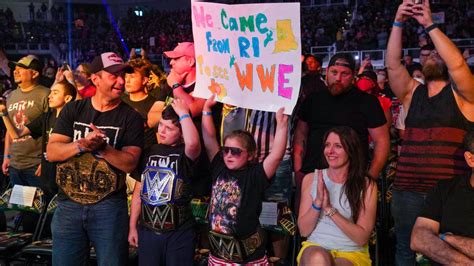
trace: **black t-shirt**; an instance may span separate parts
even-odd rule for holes
[[[148,113],[152,107],[156,100],[153,96],[149,95],[145,98],[139,101],[132,101],[129,95],[124,94],[121,98],[123,102],[124,102],[130,106],[136,111],[140,114],[143,119],[144,126],[145,144],[145,148],[157,143],[157,141],[155,129],[149,127],[147,122],[148,120]]]
[[[57,119],[56,114],[56,110],[50,110],[39,117],[34,120],[30,123],[25,126],[31,131],[30,135],[35,139],[42,137],[42,149],[43,155],[46,151],[46,147],[49,140],[49,137],[52,132],[55,125]],[[44,156],[42,156],[41,161],[41,172],[40,181],[42,185],[42,189],[50,196],[54,196],[57,192],[58,189],[55,181],[56,173],[56,163],[52,163],[46,160]]]
[[[119,151],[126,146],[136,146],[142,148],[144,144],[143,121],[139,114],[126,104],[122,102],[114,109],[105,112],[101,112],[94,109],[91,102],[91,98],[87,98],[82,100],[71,102],[66,105],[61,112],[56,123],[53,133],[64,135],[69,137],[74,141],[84,138],[88,133],[92,131],[89,126],[92,123],[106,134],[106,139],[107,143]],[[125,185],[122,189],[113,194],[121,195],[125,196]],[[60,190],[58,197],[60,199],[67,199],[67,196]],[[110,165],[113,170],[119,175],[124,175],[122,171]]]
[[[212,230],[224,234],[232,235],[238,239],[244,239],[255,233],[260,224],[259,218],[262,208],[263,194],[265,190],[269,185],[269,181],[264,171],[263,163],[255,164],[251,164],[242,169],[236,170],[230,170],[226,167],[221,153],[218,153],[211,162],[212,180],[212,193],[210,207],[210,222]],[[248,258],[249,261],[263,257],[266,251],[263,244],[255,253]]]
[[[470,183],[470,174],[465,176],[459,176],[452,179],[444,180],[440,180],[435,188],[428,194],[424,208],[420,216],[433,220],[439,223],[440,225],[439,233],[445,233],[450,232],[456,235],[472,238],[474,238],[474,189]]]
[[[316,168],[320,169],[325,168],[325,160],[323,154],[323,138],[326,132],[333,127],[338,126],[348,126],[354,129],[358,133],[366,160],[368,157],[368,128],[376,128],[385,124],[386,120],[380,104],[376,97],[363,92],[354,87],[347,92],[337,96],[333,96],[327,91],[314,92],[303,103],[298,118],[307,123],[309,127],[309,132],[307,138],[306,153],[301,171],[305,173],[310,173]]]
[[[130,175],[137,181],[142,182],[142,174],[147,167],[159,167],[171,169],[175,175],[179,176],[184,182],[182,186],[178,188],[184,196],[185,197],[175,202],[175,204],[182,205],[189,205],[192,198],[191,187],[190,181],[193,177],[195,173],[195,163],[185,155],[185,145],[181,144],[174,146],[160,144],[156,144],[145,149],[141,156],[140,161],[135,171]],[[194,220],[191,214],[176,230],[183,230],[191,228]],[[167,183],[158,182],[154,184],[166,186]],[[172,193],[173,197],[177,193]],[[159,195],[151,195],[155,197]],[[141,204],[144,204],[143,199]]]

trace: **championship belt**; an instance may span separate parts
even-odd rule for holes
[[[100,201],[110,194],[120,189],[124,184],[124,175],[117,175],[103,158],[97,158],[91,153],[84,153],[84,154],[74,157],[63,163],[57,164],[56,182],[58,185],[71,200],[81,204],[94,204]]]
[[[191,193],[189,183],[183,178],[176,175],[174,169],[163,167],[157,167],[147,166],[142,174],[142,185],[141,194],[142,206],[141,216],[143,225],[159,233],[175,230],[176,228],[192,216],[192,212],[189,200]]]
[[[240,240],[231,235],[222,234],[211,230],[208,235],[211,248],[212,254],[225,260],[237,263],[241,262],[245,260],[257,250],[263,243],[263,233],[261,228],[258,228],[256,232],[246,239]]]

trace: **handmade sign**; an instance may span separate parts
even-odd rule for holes
[[[193,96],[204,98],[209,98],[211,94],[216,94],[216,99],[221,102],[241,107],[267,111],[276,111],[281,107],[285,107],[285,114],[291,114],[298,98],[301,76],[300,3],[247,4],[239,5],[230,5],[201,2],[192,2],[192,21],[196,59],[196,85]]]

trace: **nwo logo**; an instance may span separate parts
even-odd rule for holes
[[[96,127],[104,132],[106,136],[105,140],[106,142],[114,147],[116,146],[120,130],[120,127],[106,126],[98,126]],[[73,129],[74,127],[74,132],[73,141],[76,141],[82,138],[84,138],[90,133],[93,131],[90,127],[90,125],[85,123],[78,122],[74,122]]]
[[[167,156],[154,155],[150,156],[147,164],[148,166],[157,167],[170,168],[174,170],[177,175],[179,175],[178,168],[178,162],[180,155],[178,154],[171,154]]]

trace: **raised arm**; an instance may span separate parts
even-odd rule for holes
[[[22,132],[19,132],[18,129],[16,129],[11,121],[11,119],[9,118],[6,106],[2,103],[0,103],[0,114],[2,117],[2,119],[7,130],[7,132],[10,136],[10,138],[15,139],[19,138],[19,135],[23,135]],[[30,131],[26,128],[28,127],[24,127],[24,131]],[[27,134],[29,134],[29,132],[25,132],[25,136]]]
[[[438,235],[439,231],[439,223],[430,219],[422,217],[418,217],[414,226],[411,237],[410,249],[419,252],[441,264],[446,265],[473,265],[474,261],[452,247],[447,243],[441,240]]]
[[[263,167],[267,177],[270,178],[274,175],[284,155],[287,144],[288,126],[288,115],[283,114],[284,108],[280,108],[277,112],[275,117],[277,125],[272,148],[268,156],[264,159],[263,163]]]
[[[416,86],[417,82],[409,74],[406,68],[401,64],[402,52],[402,36],[403,24],[413,13],[412,9],[413,5],[409,0],[403,0],[403,2],[398,8],[387,46],[386,59],[386,64],[388,71],[390,87],[399,100],[404,104],[408,105],[411,98],[410,95],[411,90]]]
[[[158,124],[161,119],[162,112],[164,108],[165,104],[165,102],[161,101],[156,101],[152,106],[147,115],[147,123],[149,128],[153,128],[157,127]]]
[[[179,99],[175,99],[171,104],[172,107],[180,118],[180,122],[185,146],[185,152],[186,156],[192,160],[194,160],[198,158],[201,152],[201,148],[199,134],[195,126],[193,121],[189,115],[189,108],[184,101]],[[188,118],[181,118],[186,116],[188,114]]]
[[[205,146],[208,157],[211,162],[212,160],[219,151],[219,145],[216,138],[216,132],[213,120],[211,109],[216,103],[215,98],[214,100],[215,95],[213,95],[208,99],[206,100],[203,108],[202,123],[202,133]]]
[[[438,28],[434,28],[434,29],[427,31],[439,55],[445,63],[452,79],[456,84],[458,93],[462,96],[462,98],[472,105],[474,104],[474,78],[465,60],[460,51],[452,41]],[[434,24],[433,21],[429,1],[423,1],[423,3],[414,6],[414,9],[417,15],[413,16],[425,29],[430,27]]]

